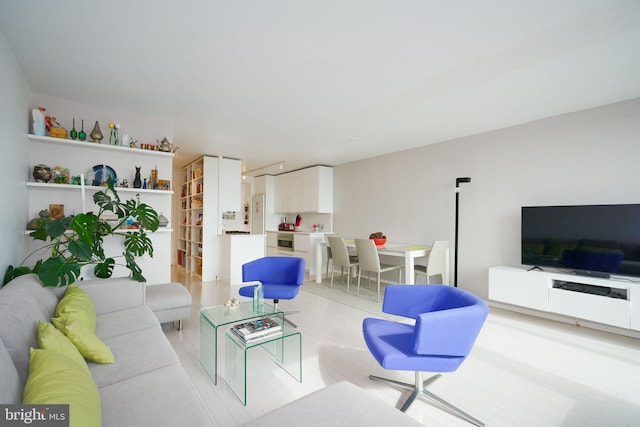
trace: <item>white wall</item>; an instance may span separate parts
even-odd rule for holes
[[[487,298],[487,268],[493,265],[520,265],[520,208],[524,205],[625,203],[640,203],[640,98],[590,110],[559,116],[487,133],[334,167],[334,230],[345,236],[365,237],[374,231],[385,231],[389,240],[427,244],[437,239],[449,239],[453,248],[455,211],[455,177],[470,176],[473,180],[468,184],[461,184],[458,285]]]
[[[16,60],[3,35],[0,30],[0,95],[0,145],[2,152],[0,159],[0,169],[2,173],[2,185],[0,185],[0,196],[4,206],[0,211],[0,274],[4,275],[8,265],[18,265],[22,260],[22,256],[26,242],[23,235],[28,219],[28,202],[25,179],[28,174],[29,162],[29,146],[25,135],[29,127],[29,104],[31,97],[30,91]]]

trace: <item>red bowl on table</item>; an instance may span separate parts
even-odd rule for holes
[[[380,247],[385,245],[387,240],[386,237],[384,238],[372,238],[376,246]]]

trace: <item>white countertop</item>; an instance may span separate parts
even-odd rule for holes
[[[331,232],[323,231],[319,232],[307,231],[284,231],[272,230],[268,230],[267,233],[285,233],[289,234],[308,235],[318,235],[331,234]]]

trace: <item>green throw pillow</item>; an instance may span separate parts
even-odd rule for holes
[[[59,330],[49,323],[41,321],[38,322],[38,346],[40,349],[51,350],[61,355],[66,356],[75,361],[80,365],[87,374],[91,375],[89,369],[85,360],[73,343]]]
[[[98,388],[90,376],[86,374],[78,364],[69,358],[50,350],[36,349],[31,348],[27,379],[24,387],[22,403],[27,405],[40,404],[69,404],[69,427],[88,427],[101,425],[101,403]]]
[[[115,363],[115,358],[109,347],[105,344],[79,320],[74,318],[51,318],[52,322],[56,328],[62,331],[76,347],[85,359],[98,363]]]
[[[96,329],[96,311],[93,303],[86,293],[80,289],[76,284],[72,284],[67,289],[63,298],[58,303],[55,312],[55,317],[69,317],[76,318],[82,321],[85,326],[95,333]]]

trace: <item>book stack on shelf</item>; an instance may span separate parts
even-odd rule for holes
[[[274,317],[265,317],[260,319],[234,325],[231,329],[233,333],[242,339],[247,344],[249,344],[261,340],[277,336],[282,334],[282,326]]]

